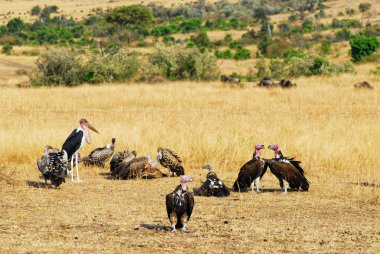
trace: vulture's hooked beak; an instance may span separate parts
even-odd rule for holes
[[[89,123],[87,121],[87,127],[93,131],[99,134],[99,133],[95,127]]]

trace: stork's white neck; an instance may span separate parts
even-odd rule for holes
[[[85,139],[88,144],[92,143],[91,142],[91,139],[88,128],[86,128],[88,127],[84,125],[80,125],[79,129],[82,129],[83,130]]]

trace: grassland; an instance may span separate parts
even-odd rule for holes
[[[378,220],[380,212],[380,178],[377,148],[380,144],[380,132],[379,77],[368,76],[368,66],[359,66],[357,74],[328,78],[322,77],[297,79],[297,89],[286,90],[252,88],[250,83],[243,87],[226,87],[219,83],[172,83],[160,85],[126,84],[92,86],[22,89],[3,87],[0,96],[1,105],[0,132],[0,162],[2,175],[10,175],[8,181],[0,180],[0,253],[80,252],[84,253],[105,252],[156,252],[169,251],[189,253],[223,253],[227,252],[248,253],[379,253],[380,227]],[[183,157],[186,173],[196,179],[189,187],[199,186],[206,176],[200,166],[206,163],[214,163],[217,174],[231,187],[240,167],[250,158],[254,143],[279,143],[285,155],[293,155],[302,161],[311,186],[309,193],[293,192],[283,195],[278,193],[278,182],[270,172],[262,179],[262,194],[236,193],[225,199],[197,197],[194,212],[187,233],[172,233],[167,230],[168,222],[165,212],[164,197],[178,183],[178,177],[155,180],[118,181],[108,180],[108,168],[103,169],[79,167],[84,182],[80,184],[66,182],[59,190],[44,188],[34,160],[41,155],[43,147],[47,144],[60,147],[81,116],[87,117],[101,133],[92,135],[94,141],[83,150],[84,154],[109,142],[112,137],[116,137],[118,150],[126,148],[136,150],[139,155],[155,154],[157,146],[171,147]],[[376,87],[371,91],[354,91],[351,84],[365,79]],[[271,151],[264,150],[262,155],[266,158],[272,157]]]

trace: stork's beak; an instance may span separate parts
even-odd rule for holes
[[[99,133],[94,126],[89,123],[87,123],[87,127],[93,131],[99,134]]]

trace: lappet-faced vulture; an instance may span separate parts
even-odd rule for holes
[[[180,179],[180,185],[177,186],[173,192],[169,193],[166,197],[166,204],[167,214],[173,231],[176,231],[176,228],[180,228],[184,231],[186,230],[187,224],[191,216],[193,210],[194,204],[194,198],[192,194],[188,190],[186,183],[194,180],[189,177],[183,175]]]
[[[269,167],[271,172],[278,178],[280,184],[281,190],[287,193],[287,189],[288,187],[296,189],[300,188],[305,191],[308,191],[309,187],[309,182],[305,177],[303,168],[300,166],[301,162],[300,161],[296,161],[292,158],[284,157],[282,153],[277,144],[271,144],[268,148],[274,151],[275,155],[273,159],[266,161]]]
[[[195,196],[205,196],[209,197],[210,196],[223,197],[228,196],[230,195],[230,191],[226,185],[218,178],[215,172],[213,172],[213,168],[212,165],[206,165],[201,168],[206,169],[210,170],[209,171],[206,176],[206,180],[200,188],[193,188]]]
[[[185,174],[184,169],[182,165],[182,161],[180,157],[174,152],[168,148],[164,148],[158,147],[157,152],[158,152],[157,157],[158,160],[162,166],[169,169],[170,170],[170,174],[172,177],[175,172],[177,176],[183,175]]]
[[[256,191],[259,192],[259,186],[260,180],[266,172],[267,168],[266,162],[260,158],[260,150],[264,148],[264,144],[255,144],[255,152],[252,159],[243,165],[239,172],[238,177],[233,186],[235,191],[243,191],[250,187],[253,193],[254,191],[254,186],[256,186]]]

